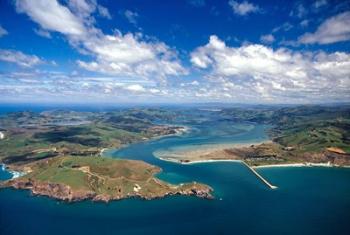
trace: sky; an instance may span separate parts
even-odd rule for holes
[[[127,0],[123,1],[91,0],[0,0],[0,102],[41,102],[90,103],[95,102],[116,103],[189,103],[214,102],[260,104],[297,104],[350,102],[350,0],[310,0],[298,1],[264,0]]]

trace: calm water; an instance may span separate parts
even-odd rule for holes
[[[149,201],[131,199],[108,203],[79,202],[71,204],[57,201],[44,197],[32,197],[29,192],[6,189],[0,190],[0,234],[138,234],[327,234],[349,234],[350,202],[350,169],[320,168],[271,168],[260,169],[259,172],[274,185],[278,186],[278,190],[270,190],[264,185],[248,170],[239,163],[212,163],[188,165],[180,165],[159,160],[153,156],[153,152],[160,149],[171,149],[178,146],[191,147],[206,144],[236,142],[260,141],[266,139],[264,126],[249,124],[235,124],[216,121],[193,125],[195,131],[180,137],[170,137],[143,143],[135,144],[121,150],[107,152],[108,157],[140,159],[164,168],[158,177],[174,183],[196,180],[208,184],[214,188],[216,200],[209,200],[179,196]],[[10,177],[7,172],[0,171],[0,180]]]

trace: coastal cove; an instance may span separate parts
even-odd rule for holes
[[[103,152],[103,157],[144,161],[163,169],[156,176],[160,179],[175,184],[193,181],[204,183],[213,188],[214,200],[183,196],[174,196],[153,200],[145,200],[134,198],[106,203],[99,203],[88,201],[68,203],[41,196],[33,196],[26,190],[0,189],[0,234],[64,234],[143,234],[147,233],[158,234],[284,234],[347,234],[348,230],[347,220],[350,207],[350,188],[349,184],[350,168],[318,167],[280,167],[256,168],[257,172],[278,189],[270,190],[246,167],[240,162],[229,161],[207,162],[192,164],[180,164],[159,159],[153,154],[158,150],[173,150],[174,148],[195,149],[205,145],[251,143],[267,141],[266,130],[269,126],[250,123],[225,123],[214,121],[191,126],[191,131],[182,135],[168,136],[132,144],[117,150],[109,149]],[[7,172],[1,171],[0,176],[8,177]]]

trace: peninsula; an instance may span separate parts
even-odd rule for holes
[[[37,161],[26,165],[24,170],[28,173],[23,176],[3,182],[3,187],[12,187],[18,189],[29,189],[35,195],[42,195],[66,201],[78,201],[90,199],[94,201],[102,201],[107,202],[111,200],[118,200],[126,198],[135,197],[146,199],[152,199],[164,197],[168,195],[192,195],[204,198],[212,198],[210,193],[212,189],[205,185],[195,182],[176,185],[169,184],[156,178],[154,175],[160,172],[160,168],[141,161],[125,160],[119,160],[101,157],[65,157],[57,157],[49,159]]]
[[[28,189],[35,195],[42,195],[65,201],[77,201],[84,200],[103,201],[118,200],[126,198],[135,197],[146,199],[152,199],[164,197],[170,195],[187,195],[210,199],[212,190],[209,186],[195,182],[184,183],[177,185],[173,185],[156,178],[155,174],[161,172],[160,168],[141,161],[114,159],[100,156],[106,148],[117,149],[128,144],[147,140],[152,138],[179,134],[185,130],[183,126],[153,124],[159,120],[169,120],[175,116],[173,112],[153,109],[128,109],[109,112],[77,112],[65,110],[55,110],[38,113],[30,112],[16,112],[1,116],[0,121],[1,138],[0,143],[0,163],[5,165],[9,170],[23,173],[18,177],[0,183],[0,187],[12,187],[18,189]]]

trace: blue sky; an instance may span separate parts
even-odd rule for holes
[[[249,103],[320,103],[350,102],[350,1],[313,0],[307,1],[269,1],[199,0],[157,1],[131,0],[127,1],[85,0],[2,0],[0,6],[0,102],[56,102],[161,103],[216,102]]]

